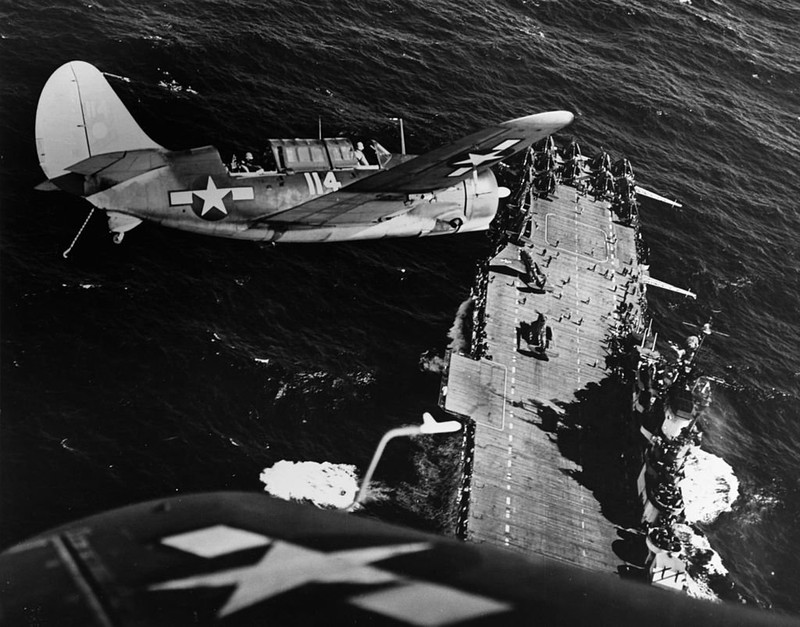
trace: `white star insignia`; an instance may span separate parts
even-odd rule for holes
[[[496,159],[498,155],[496,151],[492,151],[486,154],[472,153],[468,153],[468,158],[458,162],[454,162],[453,165],[477,167],[486,162]]]
[[[372,567],[368,564],[404,554],[430,549],[429,543],[413,543],[339,551],[328,553],[320,552],[282,541],[273,540],[270,549],[256,564],[163,583],[151,586],[150,590],[170,590],[200,587],[221,587],[235,585],[236,589],[219,612],[220,617],[229,615],[287,591],[313,582],[371,584],[394,582],[401,579],[398,575]]]
[[[462,166],[447,175],[453,177],[460,176],[471,170],[480,166],[485,163],[500,160],[502,157],[501,153],[511,147],[519,143],[521,139],[510,139],[502,142],[486,153],[468,153],[467,158],[456,162],[451,163],[455,166]]]
[[[203,206],[201,212],[201,216],[206,215],[213,207],[226,214],[228,213],[223,201],[224,197],[232,191],[231,188],[217,188],[211,176],[209,175],[206,190],[194,190],[193,194],[197,196],[203,200]]]
[[[241,200],[254,200],[254,191],[253,187],[217,187],[212,177],[208,176],[205,189],[195,190],[173,191],[169,193],[169,201],[171,206],[191,204],[194,196],[198,197],[204,202],[201,211],[201,217],[206,215],[212,209],[217,209],[226,215],[229,214],[225,206],[223,200],[229,193],[234,201]]]

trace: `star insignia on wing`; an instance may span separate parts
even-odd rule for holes
[[[216,587],[235,586],[235,590],[226,603],[219,611],[219,617],[227,616],[260,602],[309,583],[327,583],[380,584],[398,581],[400,577],[396,574],[373,567],[372,563],[400,555],[428,550],[431,546],[427,543],[412,543],[344,550],[325,553],[278,540],[271,540],[270,548],[259,561],[254,564],[162,583],[151,586],[150,590],[171,590],[204,587]]]
[[[508,139],[495,146],[487,151],[483,151],[467,152],[465,156],[457,158],[449,163],[451,166],[460,166],[447,176],[454,177],[461,176],[471,170],[487,164],[490,165],[501,160],[512,152],[510,149],[521,141],[521,139]]]

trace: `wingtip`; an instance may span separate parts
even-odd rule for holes
[[[555,131],[568,125],[574,120],[574,114],[568,111],[562,110],[557,111],[552,111],[534,114],[510,120],[503,123],[504,125],[515,126],[520,125],[529,126],[533,125],[538,127],[545,128]]]

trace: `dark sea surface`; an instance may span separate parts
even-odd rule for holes
[[[703,445],[729,462],[741,482],[739,501],[706,530],[747,601],[800,614],[800,213],[800,5],[794,0],[666,1],[411,1],[371,0],[327,2],[208,0],[156,2],[1,0],[0,5],[0,145],[2,325],[1,546],[54,525],[113,506],[189,491],[220,489],[262,490],[258,473],[281,459],[365,465],[384,429],[414,421],[437,401],[439,377],[419,371],[420,354],[444,349],[455,312],[472,285],[476,262],[490,249],[483,235],[329,245],[273,246],[202,237],[142,224],[115,247],[100,216],[93,218],[69,260],[61,257],[89,209],[82,200],[32,190],[44,178],[35,157],[34,118],[39,92],[50,74],[67,60],[82,59],[113,75],[109,81],[151,138],[171,149],[213,144],[224,150],[257,146],[269,137],[314,137],[320,115],[327,135],[377,139],[395,152],[400,147],[392,116],[404,117],[409,151],[419,153],[493,122],[545,110],[569,108],[577,119],[560,139],[579,138],[586,154],[602,147],[632,160],[640,184],[683,201],[683,210],[646,206],[642,216],[653,276],[698,292],[697,302],[650,290],[651,309],[659,336],[679,340],[713,313],[715,326],[732,337],[711,336],[700,359],[708,374],[720,378]]]

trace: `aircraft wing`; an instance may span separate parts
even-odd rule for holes
[[[655,279],[647,275],[643,275],[641,279],[643,283],[690,297],[696,300],[696,294],[688,290],[674,286],[661,280]]]
[[[671,205],[674,208],[681,208],[683,204],[681,204],[676,201],[669,199],[647,189],[637,185],[635,188],[635,192],[639,195],[643,196],[662,203]]]
[[[546,625],[701,625],[709,627],[760,625],[798,625],[797,619],[736,604],[710,603],[624,580],[609,573],[592,572],[542,557],[525,558],[511,551],[448,539],[359,517],[281,501],[257,493],[212,493],[179,496],[122,508],[71,523],[12,547],[0,555],[0,609],[4,624],[49,626],[72,625],[124,626],[225,625],[403,625],[411,627]]]
[[[408,160],[387,170],[379,171],[338,191],[313,198],[306,202],[279,213],[265,216],[255,223],[290,224],[299,227],[339,226],[358,224],[376,224],[402,215],[414,206],[409,202],[404,210],[402,203],[407,200],[407,194],[426,194],[454,186],[477,172],[479,176],[489,167],[521,151],[571,122],[574,116],[565,110],[532,115],[504,122],[477,132],[448,145]]]
[[[522,261],[518,259],[500,258],[494,258],[490,264],[490,269],[497,270],[502,272],[507,268],[509,274],[515,273],[522,276],[527,275],[527,270]]]
[[[384,201],[403,201],[405,196],[391,195],[352,193],[349,186],[342,190],[320,196],[276,214],[270,214],[256,221],[256,224],[261,223],[287,224],[302,227],[337,226],[359,224],[369,224],[391,219],[397,211],[397,203]],[[399,214],[405,213],[402,209]]]
[[[517,118],[489,127],[449,144],[409,160],[388,170],[383,171],[348,186],[348,190],[362,192],[389,192],[422,193],[452,186],[471,175],[474,170],[491,166],[525,149],[532,144],[548,136],[571,123],[574,117],[572,113],[565,111],[553,111]]]

